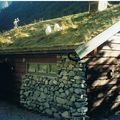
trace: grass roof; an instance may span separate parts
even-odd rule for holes
[[[13,29],[11,30],[0,34],[0,50],[3,51],[9,51],[28,50],[55,50],[68,49],[75,48],[80,45],[90,40],[94,37],[108,28],[120,20],[120,5],[116,5],[102,12],[88,13],[76,14],[59,18],[43,21],[39,21],[35,23],[35,22],[28,25],[22,26],[16,29]],[[46,35],[45,32],[45,26],[48,24],[52,26],[53,29],[55,23],[58,23],[63,28],[61,31],[57,32],[53,31],[50,35]]]

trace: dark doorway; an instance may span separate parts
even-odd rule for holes
[[[10,64],[6,62],[2,62],[1,64],[0,62],[0,99],[3,100],[10,100],[8,101],[12,100],[12,90],[13,86],[12,88],[13,84],[13,73],[11,67],[11,65]]]

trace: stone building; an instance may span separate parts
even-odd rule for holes
[[[84,119],[82,120],[89,118],[86,116],[95,117],[100,115],[103,116],[113,113],[119,109],[119,102],[120,104],[119,95],[119,77],[119,69],[120,33],[119,35],[120,28],[120,24],[119,20],[120,16],[119,8],[120,10],[120,5],[119,5],[102,12],[97,12],[93,14],[89,13],[73,15],[55,19],[47,21],[41,21],[35,24],[31,24],[26,26],[20,27],[4,33],[0,35],[0,74],[1,80],[0,89],[1,97],[8,100],[15,101],[30,110],[38,111],[40,114],[44,114],[58,118],[63,119],[69,120]],[[53,28],[55,23],[59,23],[62,27],[63,23],[65,28],[60,31],[56,31],[47,36],[44,31],[44,24],[50,24]]]

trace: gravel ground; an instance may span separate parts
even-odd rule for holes
[[[115,115],[111,116],[107,118],[99,118],[89,119],[92,120],[120,120],[120,115]]]
[[[16,106],[17,105],[9,104],[7,103],[2,101],[2,103],[0,100],[0,120],[59,120],[54,118],[49,118],[45,116],[40,116],[40,114],[34,113],[30,111],[26,110],[23,109]]]
[[[8,102],[0,101],[0,120],[59,120],[54,118],[49,118],[45,116],[41,116],[40,114],[29,111],[24,109],[12,104],[6,103]],[[89,119],[92,120],[120,120],[120,115],[115,115],[111,116],[107,118],[99,118]]]

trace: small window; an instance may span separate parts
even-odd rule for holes
[[[57,70],[57,65],[54,63],[43,63],[45,64],[41,63],[30,63],[28,64],[27,65],[27,72],[30,73],[42,74],[51,75],[55,75]]]
[[[57,65],[55,64],[50,64],[49,67],[49,71],[51,74],[55,74],[57,70]]]
[[[36,64],[32,63],[30,64],[28,64],[27,67],[27,71],[30,72],[36,72],[36,70],[37,72],[36,67],[37,69]]]
[[[41,73],[48,73],[48,65],[46,64],[38,64],[38,72]]]

